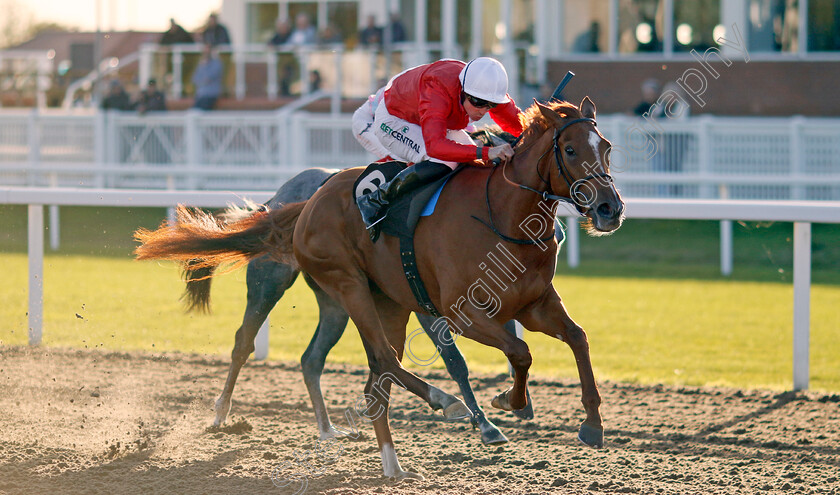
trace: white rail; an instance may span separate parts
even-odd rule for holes
[[[627,218],[772,221],[794,222],[793,379],[794,389],[807,389],[809,380],[809,350],[811,251],[811,223],[840,223],[840,202],[783,202],[761,201],[630,199],[627,202]],[[248,192],[170,191],[0,187],[0,204],[28,204],[29,306],[29,339],[31,346],[41,343],[43,319],[43,205],[129,206],[138,207],[169,207],[179,203],[197,206],[218,207],[247,198],[259,202],[268,200],[272,193],[254,191]],[[264,355],[267,336],[262,335],[258,355]],[[576,234],[576,229],[569,229],[570,233]]]

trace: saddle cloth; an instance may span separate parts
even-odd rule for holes
[[[381,231],[392,236],[413,238],[416,226],[421,216],[429,216],[434,212],[435,206],[442,190],[448,180],[463,168],[458,166],[454,171],[435,181],[420,187],[399,198],[389,205],[387,215],[380,223]],[[354,197],[357,198],[374,190],[384,183],[389,181],[407,166],[406,162],[391,161],[389,162],[378,162],[370,164],[354,183]]]

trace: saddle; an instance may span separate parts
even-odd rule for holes
[[[387,215],[380,223],[381,232],[399,238],[401,260],[406,278],[419,305],[427,312],[436,317],[442,316],[430,300],[417,268],[414,246],[414,232],[421,216],[429,216],[433,213],[438,198],[447,181],[462,170],[464,166],[460,166],[450,173],[435,181],[417,188],[392,202],[388,208]],[[404,162],[391,161],[371,163],[353,184],[354,199],[371,192],[392,179],[408,165]]]
[[[386,217],[380,223],[381,232],[399,238],[401,260],[408,283],[418,303],[423,310],[435,317],[442,316],[431,301],[417,269],[414,245],[414,232],[420,217],[432,215],[441,192],[448,180],[463,169],[463,164],[450,173],[435,181],[417,188],[394,201],[390,204]],[[408,165],[404,161],[372,162],[353,183],[354,200],[376,189],[393,178]],[[515,139],[512,135],[503,132],[498,128],[492,127],[471,133],[471,137],[487,146],[494,146],[505,142],[512,143]]]

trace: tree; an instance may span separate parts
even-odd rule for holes
[[[33,13],[26,7],[21,5],[15,0],[0,0],[0,11],[3,15],[0,19],[0,49],[6,48],[20,44],[44,32],[66,32],[77,31],[76,28],[50,21],[35,21]]]
[[[0,0],[0,9],[4,14],[0,20],[0,49],[5,48],[19,44],[28,39],[28,30],[34,21],[33,15],[27,8],[23,7],[14,0]]]

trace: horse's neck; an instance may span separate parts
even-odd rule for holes
[[[542,150],[537,150],[538,146],[532,146],[516,154],[512,162],[494,174],[491,180],[490,189],[490,202],[500,230],[510,236],[524,239],[525,230],[521,226],[531,214],[546,216],[546,205],[540,205],[543,201],[542,197],[537,193],[520,188],[519,184],[526,186],[538,191],[544,191],[548,189],[548,185],[540,178],[539,166],[538,162],[545,163],[541,160]],[[553,234],[553,221],[552,219],[550,231],[547,231],[539,237],[546,237]]]

